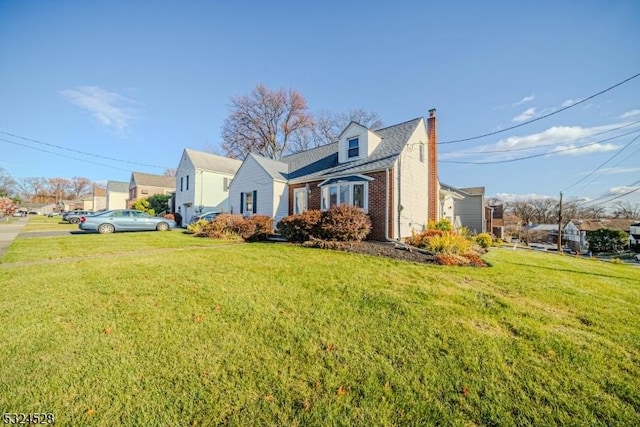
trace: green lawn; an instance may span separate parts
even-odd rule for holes
[[[280,244],[231,244],[196,238],[177,231],[17,239],[0,261],[0,407],[5,412],[53,412],[59,425],[430,425],[640,425],[640,269],[555,254],[495,249],[485,256],[492,268],[437,267]]]

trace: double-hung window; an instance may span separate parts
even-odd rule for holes
[[[359,138],[355,137],[357,138],[354,138],[348,139],[348,159],[360,157],[359,156]]]
[[[250,192],[245,192],[241,193],[240,208],[240,213],[242,214],[249,215],[257,213],[257,191],[252,191]]]

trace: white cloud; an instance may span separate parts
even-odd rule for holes
[[[567,99],[561,103],[561,107],[568,107],[578,102],[579,102],[579,100]]]
[[[621,174],[628,173],[640,172],[640,167],[613,167],[611,168],[605,168],[600,170],[601,175]]]
[[[519,115],[513,118],[512,122],[521,122],[529,120],[535,117],[536,113],[536,109],[535,107],[531,107],[526,110]]]
[[[555,196],[551,196],[534,193],[521,194],[513,193],[497,193],[494,197],[505,202],[512,202],[520,200],[541,199],[555,199]]]
[[[608,125],[589,128],[584,128],[577,126],[555,126],[539,133],[523,136],[515,136],[506,138],[499,141],[496,145],[496,149],[513,149],[534,148],[540,146],[552,145],[587,137],[602,131],[611,129],[619,125]]]
[[[535,95],[534,94],[527,96],[523,97],[520,101],[513,103],[512,106],[518,106],[523,104],[534,100],[535,99]]]
[[[577,146],[574,144],[564,145],[560,145],[554,148],[551,152],[552,153],[563,155],[584,155],[599,152],[606,152],[618,150],[619,146],[614,144],[608,143],[607,144],[597,143],[597,144],[582,146]]]
[[[636,191],[636,192],[640,191],[640,186],[617,186],[619,187],[614,187],[609,190],[613,194],[622,194],[627,193],[631,191]]]
[[[640,109],[636,109],[626,112],[620,116],[620,119],[625,119],[632,118],[640,116]]]
[[[118,131],[124,131],[128,129],[130,123],[135,117],[135,112],[132,106],[134,101],[117,93],[108,91],[96,86],[82,86],[72,89],[64,90],[59,93],[75,105],[80,107],[88,111],[102,124],[107,127],[112,128]]]

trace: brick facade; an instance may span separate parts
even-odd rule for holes
[[[393,207],[395,202],[394,193],[393,169],[389,169],[389,210],[388,215],[385,215],[385,209],[387,201],[386,196],[386,188],[387,182],[385,176],[386,171],[382,171],[363,174],[374,179],[368,182],[368,213],[372,223],[372,230],[368,237],[371,240],[384,241],[386,237],[385,234],[385,216],[388,220],[387,228],[390,238],[394,238],[393,215]],[[321,210],[321,188],[317,186],[324,180],[318,180],[307,183],[289,184],[289,204],[288,208],[289,214],[293,213],[294,190],[298,188],[304,188],[307,184],[309,185],[308,204],[308,209]]]

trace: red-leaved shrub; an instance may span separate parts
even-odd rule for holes
[[[319,237],[325,240],[348,241],[360,241],[366,238],[371,230],[371,222],[367,214],[357,207],[345,204],[341,204],[333,207],[327,211],[323,212],[320,226],[321,234]]]
[[[318,237],[320,232],[319,224],[322,218],[322,213],[318,210],[308,210],[300,214],[296,214],[285,217],[278,223],[278,231],[283,237],[292,242],[304,242],[308,240],[313,236]]]
[[[198,231],[196,231],[196,236],[201,237],[207,237],[219,239],[229,239],[233,240],[242,239],[246,241],[256,241],[265,240],[273,231],[273,222],[272,218],[264,215],[255,215],[246,218],[238,214],[220,214],[212,221],[205,225]]]

